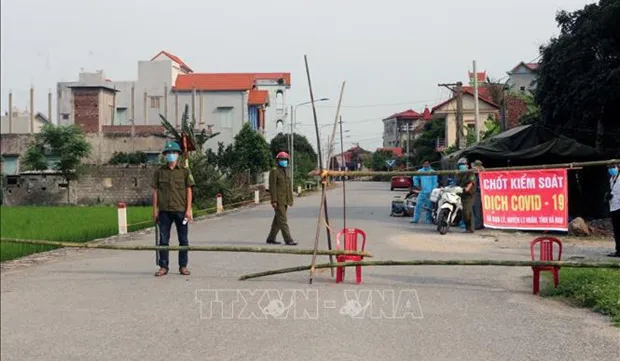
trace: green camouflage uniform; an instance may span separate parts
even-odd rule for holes
[[[269,174],[269,190],[272,204],[277,203],[277,206],[274,208],[275,212],[270,232],[266,241],[275,241],[278,232],[281,231],[285,242],[293,242],[287,221],[287,211],[288,207],[293,205],[293,196],[290,177],[285,168],[277,167],[271,170]]]
[[[461,197],[463,208],[463,219],[465,223],[467,231],[474,231],[473,218],[473,196],[475,192],[476,179],[474,173],[466,173],[458,175],[458,186],[463,188],[463,193]],[[465,189],[470,183],[474,183],[469,192],[466,192]]]

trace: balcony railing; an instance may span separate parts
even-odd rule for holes
[[[443,152],[446,148],[446,142],[445,138],[441,138],[440,137],[436,138],[436,145],[435,150],[438,152]]]

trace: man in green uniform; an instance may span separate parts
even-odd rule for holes
[[[477,159],[473,164],[472,168],[476,171],[475,176],[475,191],[473,199],[473,205],[474,229],[476,230],[480,230],[484,228],[483,221],[483,217],[481,195],[481,190],[479,174],[480,172],[484,171],[483,162]]]
[[[269,174],[269,189],[272,206],[275,212],[270,232],[266,242],[269,244],[281,244],[275,239],[280,230],[287,245],[298,245],[292,239],[287,221],[287,211],[288,207],[293,205],[293,196],[290,177],[287,173],[286,169],[288,166],[289,155],[285,152],[279,152],[276,157],[277,166],[272,169]]]
[[[475,175],[470,172],[458,174],[457,185],[463,189],[461,197],[463,208],[463,218],[467,233],[474,233],[473,214],[473,196],[475,192]],[[468,171],[468,163],[466,158],[462,158],[458,160],[458,169],[462,172]]]
[[[189,170],[179,165],[178,158],[182,151],[177,142],[168,142],[162,152],[166,158],[167,164],[161,167],[155,171],[151,185],[152,189],[153,209],[153,217],[159,226],[159,245],[168,247],[172,224],[175,223],[180,246],[188,246],[188,223],[192,217],[192,189],[194,182]],[[158,263],[161,269],[154,276],[162,276],[168,274],[169,264],[169,251],[159,251]],[[179,271],[183,276],[191,274],[187,268],[188,260],[188,251],[179,251],[178,259]]]

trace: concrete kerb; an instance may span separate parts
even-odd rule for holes
[[[28,267],[34,265],[52,261],[66,256],[72,254],[82,253],[90,250],[87,249],[73,248],[72,249],[64,248],[60,248],[42,252],[36,253],[12,260],[6,261],[0,263],[0,273]],[[155,228],[153,226],[136,231],[130,232],[123,235],[115,235],[85,242],[88,243],[101,243],[105,244],[128,241],[134,241],[140,236],[152,234]],[[196,217],[193,222],[200,222],[212,219],[220,218],[224,216],[236,213],[263,205],[270,202],[266,199],[257,204],[250,204],[226,210],[219,214],[209,214]],[[304,197],[316,192],[320,189],[319,188],[304,191],[299,197]],[[332,185],[328,185],[327,190],[337,187]]]

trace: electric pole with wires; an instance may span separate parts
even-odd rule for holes
[[[460,149],[465,148],[466,144],[466,139],[464,135],[463,113],[462,86],[462,82],[456,82],[458,83],[447,84],[443,83],[437,85],[449,89],[453,93],[456,98],[457,103],[456,116],[456,146],[457,150]],[[446,146],[450,146],[447,143]]]

